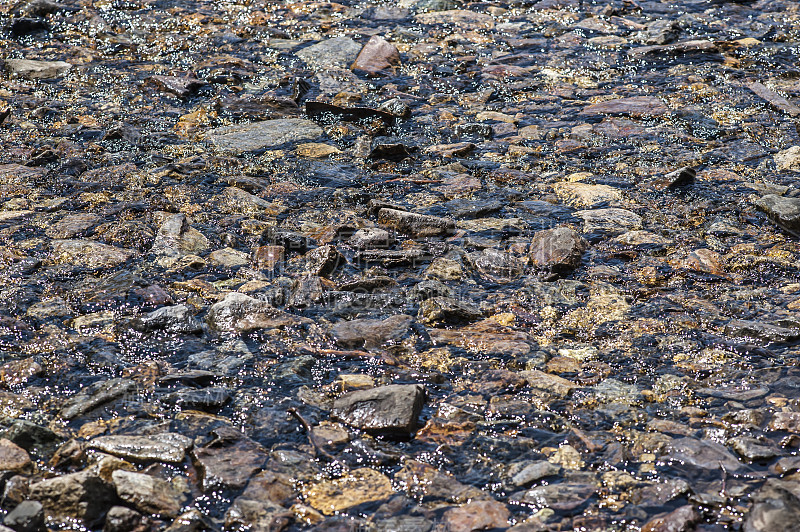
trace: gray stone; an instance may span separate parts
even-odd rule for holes
[[[41,481],[30,486],[30,499],[39,501],[43,505],[47,518],[58,521],[77,519],[82,521],[88,526],[93,526],[101,520],[116,498],[113,487],[91,470],[85,470],[80,472],[68,474]]]
[[[471,254],[470,257],[473,261],[476,270],[483,276],[493,281],[501,283],[511,282],[521,276],[523,272],[524,266],[523,262],[515,256],[509,253],[494,249],[489,248],[477,253]]]
[[[744,517],[743,532],[771,532],[775,531],[790,532],[800,532],[800,501],[797,496],[800,492],[800,485],[796,482],[783,481],[775,479],[769,479],[753,496],[753,503],[751,509]]]
[[[727,441],[728,445],[740,456],[750,461],[758,461],[767,460],[773,458],[779,454],[778,449],[755,438],[744,436],[737,436]]]
[[[716,442],[709,440],[701,440],[687,437],[672,440],[665,448],[664,459],[676,462],[684,466],[699,468],[709,470],[718,470],[721,464],[728,471],[739,471],[743,466],[736,457],[728,451],[726,447]]]
[[[163,307],[133,320],[132,325],[135,329],[143,332],[160,331],[171,333],[194,334],[202,331],[202,325],[200,321],[196,319],[187,305],[181,304],[179,305],[169,306]]]
[[[51,245],[51,260],[56,264],[69,264],[92,269],[99,269],[117,266],[125,262],[135,255],[135,251],[116,247],[86,239],[69,239],[65,240],[52,240]]]
[[[3,521],[4,525],[18,532],[39,532],[45,530],[44,511],[42,504],[37,501],[28,500],[22,502],[13,510],[7,514]]]
[[[589,500],[596,492],[596,488],[591,484],[565,482],[565,483],[547,485],[533,488],[523,493],[519,499],[522,503],[534,505],[537,507],[548,507],[560,511],[572,511],[577,509]]]
[[[89,442],[87,446],[113,455],[132,460],[178,463],[182,462],[192,445],[191,439],[176,433],[162,433],[145,436],[125,435],[98,436]]]
[[[773,194],[769,194],[756,201],[756,205],[767,214],[770,219],[785,230],[795,234],[800,234],[800,198],[783,197]]]
[[[286,207],[267,201],[238,187],[226,187],[216,202],[218,207],[221,212],[231,214],[241,214],[253,216],[264,215],[275,216],[285,211]]]
[[[332,67],[345,68],[349,68],[358,56],[362,48],[361,45],[348,37],[336,37],[316,43],[297,52],[296,55],[311,67],[317,70],[324,70]]]
[[[536,232],[531,243],[529,258],[531,265],[557,272],[567,271],[579,267],[581,263],[583,254],[588,249],[588,242],[572,229],[565,227],[560,227]]]
[[[190,226],[189,221],[185,214],[173,214],[166,218],[161,225],[151,248],[150,252],[157,256],[156,263],[163,267],[170,267],[184,256],[200,252],[208,248],[208,239],[198,231]]]
[[[5,64],[6,70],[13,75],[32,80],[37,79],[53,79],[59,77],[64,74],[72,68],[72,64],[62,61],[45,61],[22,59],[6,59]]]
[[[171,483],[149,475],[121,470],[117,470],[112,473],[112,479],[118,495],[122,500],[144,513],[153,513],[164,517],[173,518],[177,516],[188,497],[188,485],[182,477],[176,477]]]
[[[277,328],[302,325],[311,321],[306,318],[302,318],[274,308],[266,301],[259,300],[238,292],[231,292],[223,300],[211,306],[206,316],[206,320],[210,327],[219,331],[236,332],[245,332],[262,328]]]
[[[386,343],[399,340],[409,333],[413,320],[412,316],[404,315],[396,315],[383,320],[377,319],[363,319],[339,322],[331,329],[338,345],[345,348],[361,348],[372,349],[377,348]]]
[[[263,467],[267,457],[265,449],[233,427],[223,426],[214,430],[215,439],[204,447],[195,449],[192,454],[201,474],[203,490],[207,492],[218,488],[239,489],[244,487],[252,476]]]
[[[346,264],[346,259],[333,245],[325,245],[310,251],[304,255],[305,265],[303,270],[314,275],[327,277]]]
[[[335,400],[332,412],[333,417],[357,428],[380,434],[408,434],[416,429],[418,416],[421,412],[425,398],[424,388],[420,385],[390,385],[347,393]]]
[[[106,516],[103,532],[144,532],[148,529],[146,521],[143,515],[130,508],[119,506],[113,506],[108,512]]]
[[[103,405],[135,391],[136,387],[134,381],[128,379],[116,378],[94,384],[66,400],[60,412],[61,417],[68,420],[74,419],[95,409]]]
[[[608,208],[604,209],[582,210],[574,214],[584,220],[583,232],[586,234],[618,235],[629,231],[642,229],[643,220],[640,216],[628,210],[617,208]]]
[[[425,300],[420,303],[417,319],[426,324],[431,324],[443,322],[451,323],[455,323],[463,321],[473,321],[482,317],[483,313],[479,308],[469,302],[449,297],[436,296]]]
[[[76,213],[67,215],[54,224],[48,227],[45,231],[46,236],[55,239],[67,239],[72,238],[86,231],[98,223],[100,219],[98,215],[91,213]]]
[[[387,230],[380,228],[364,228],[358,230],[348,239],[347,243],[355,248],[360,249],[374,248],[385,249],[391,246],[396,240]]]
[[[307,142],[317,140],[323,133],[322,129],[314,122],[304,119],[275,119],[248,124],[218,128],[209,131],[207,138],[222,151],[233,154],[239,154],[271,148],[276,148],[288,143]]]
[[[398,231],[412,236],[421,237],[426,237],[448,235],[455,233],[455,222],[450,219],[387,208],[381,208],[378,212],[379,222]]]
[[[517,486],[527,486],[537,481],[547,477],[556,475],[560,473],[561,469],[559,465],[550,463],[549,461],[543,460],[529,463],[511,477],[512,482]]]

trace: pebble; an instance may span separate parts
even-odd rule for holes
[[[425,391],[421,385],[389,385],[365,390],[359,390],[347,393],[335,400],[331,414],[336,418],[357,428],[380,434],[405,434],[413,432],[417,426],[418,418],[425,401]]]

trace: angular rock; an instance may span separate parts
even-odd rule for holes
[[[796,235],[800,234],[800,198],[792,198],[777,196],[779,195],[769,194],[756,201],[757,206],[764,211],[771,220],[784,229]]]
[[[135,329],[142,332],[163,331],[169,333],[194,334],[202,331],[202,325],[200,321],[196,319],[188,306],[183,304],[163,307],[133,320],[132,325]]]
[[[156,461],[172,463],[182,463],[192,444],[191,439],[176,433],[161,433],[147,436],[123,435],[113,436],[101,436],[93,439],[88,443],[88,447],[96,449],[117,456],[131,460],[144,461]]]
[[[663,456],[665,460],[670,460],[686,466],[709,470],[718,470],[721,463],[727,471],[737,471],[741,469],[743,464],[722,445],[713,441],[690,438],[679,438],[671,441],[666,448]]]
[[[30,498],[40,502],[43,506],[48,519],[63,521],[71,519],[79,519],[88,526],[92,526],[100,522],[107,511],[117,499],[114,487],[105,481],[96,473],[90,470],[85,470],[80,472],[62,475],[35,483],[30,486]]]
[[[339,268],[346,264],[346,259],[333,245],[325,245],[310,251],[305,254],[304,258],[305,262],[304,271],[317,276],[329,276]]]
[[[296,143],[314,141],[322,136],[323,131],[316,123],[309,120],[293,118],[294,119],[278,119],[256,122],[249,124],[225,127],[214,129],[208,132],[207,137],[214,145],[224,152],[236,155],[265,149],[276,148],[288,143]]]
[[[675,532],[687,530],[691,530],[695,524],[701,520],[701,515],[690,505],[686,505],[680,507],[665,515],[656,518],[646,523],[642,529],[642,532]]]
[[[483,313],[479,308],[469,302],[449,297],[436,296],[425,300],[420,303],[417,319],[423,323],[428,324],[432,324],[444,322],[449,323],[456,323],[464,321],[473,321],[482,317]]]
[[[774,159],[777,169],[786,171],[787,170],[800,171],[800,146],[793,146],[774,155]]]
[[[628,210],[616,208],[608,208],[604,209],[584,210],[575,212],[575,215],[584,220],[583,232],[586,234],[591,234],[595,233],[609,235],[615,235],[642,228],[643,221],[640,216]]]
[[[32,80],[39,79],[52,79],[60,77],[72,68],[72,64],[62,61],[47,61],[20,59],[7,59],[5,62],[5,68],[10,74]]]
[[[100,217],[96,214],[90,213],[77,213],[73,214],[69,214],[54,224],[48,227],[45,231],[46,236],[55,239],[70,239],[86,231],[95,225],[100,221]]]
[[[190,226],[189,221],[185,214],[174,214],[166,218],[161,225],[151,248],[150,252],[157,256],[157,263],[163,267],[169,267],[173,265],[180,259],[185,256],[203,251],[208,248],[208,240],[204,235]]]
[[[494,18],[487,14],[474,12],[469,10],[452,9],[450,10],[434,11],[417,14],[415,18],[420,24],[429,24],[433,25],[446,24],[452,25],[457,28],[473,30],[479,28],[490,29],[495,27]]]
[[[264,215],[275,216],[285,211],[286,207],[265,200],[238,187],[226,187],[223,191],[221,196],[216,200],[219,210],[224,213],[233,214],[240,214],[254,216]]]
[[[752,496],[753,504],[749,511],[745,516],[742,530],[746,532],[795,531],[800,530],[800,501],[798,497],[800,486],[797,482],[791,482],[774,479],[770,479]]]
[[[380,228],[364,228],[358,230],[348,239],[347,243],[357,249],[387,249],[397,240],[387,230]]]
[[[492,500],[470,502],[460,507],[447,510],[442,517],[442,521],[446,529],[468,532],[499,528],[506,528],[509,524],[511,514],[505,504]]]
[[[16,532],[42,532],[46,530],[45,525],[45,516],[43,507],[40,502],[28,500],[22,502],[6,515],[2,523]]]
[[[141,512],[152,513],[169,518],[174,518],[179,514],[182,507],[188,498],[188,485],[182,477],[176,477],[171,483],[149,475],[121,470],[117,470],[112,473],[113,484],[120,499],[133,506]]]
[[[594,208],[610,202],[615,202],[622,199],[622,195],[619,189],[606,185],[595,185],[577,182],[561,182],[555,184],[553,187],[556,194],[572,207],[581,208]]]
[[[344,476],[338,479],[316,483],[304,490],[304,495],[308,504],[326,515],[332,515],[356,506],[367,503],[387,499],[394,494],[390,479],[374,469],[368,468],[360,468],[351,471]]]
[[[596,492],[596,488],[592,484],[574,483],[568,483],[564,483],[547,485],[533,488],[522,494],[519,500],[523,503],[534,505],[539,508],[548,507],[558,511],[569,512],[576,511],[586,503]]]
[[[584,253],[589,247],[588,242],[572,229],[565,227],[560,227],[553,229],[536,232],[530,245],[529,260],[533,266],[557,272],[567,271],[579,267]]]
[[[267,458],[267,454],[263,447],[232,427],[224,426],[214,430],[216,438],[209,444],[201,448],[196,448],[192,453],[195,461],[201,473],[203,491],[208,492],[218,488],[234,489],[242,489],[256,472],[262,468]]]
[[[407,434],[414,431],[425,400],[425,389],[420,385],[389,385],[381,387],[347,393],[335,400],[331,416],[357,428],[380,434]]]
[[[61,409],[60,414],[64,419],[70,420],[83,415],[105,404],[120,398],[127,394],[135,391],[136,387],[135,382],[128,379],[116,378],[97,383],[70,397],[65,401]]]
[[[267,302],[236,292],[231,292],[221,301],[211,306],[206,316],[206,321],[211,328],[225,332],[246,332],[262,328],[277,328],[299,326],[309,322],[310,320],[274,308]]]
[[[404,315],[396,315],[382,320],[378,319],[372,320],[368,319],[345,321],[336,324],[331,331],[338,345],[344,348],[359,348],[374,349],[388,342],[400,340],[409,333],[413,320],[412,316]]]
[[[448,235],[455,233],[455,223],[452,219],[443,218],[387,208],[381,208],[378,213],[378,218],[380,223],[388,226],[400,232],[417,237],[426,237]]]
[[[145,532],[149,529],[147,521],[142,514],[132,509],[122,506],[113,506],[108,512],[106,516],[103,532]]]
[[[335,37],[317,43],[302,49],[295,54],[313,69],[320,70],[328,69],[332,67],[343,68],[348,68],[358,56],[363,47],[349,37]]]
[[[479,489],[460,482],[450,474],[439,470],[435,467],[429,464],[410,459],[405,461],[401,470],[397,472],[394,478],[411,496],[424,502],[434,500],[444,500],[459,504],[490,498],[489,494]]]
[[[361,71],[369,75],[376,75],[391,69],[395,66],[399,64],[400,60],[399,52],[395,46],[379,36],[374,35],[370,39],[359,53],[355,61],[352,65],[351,69],[355,71]]]
[[[0,441],[0,471],[8,471],[18,473],[27,472],[32,469],[32,464],[31,459],[27,452],[7,439],[3,438]]]
[[[51,245],[52,252],[51,259],[55,264],[70,264],[92,269],[110,268],[122,264],[135,255],[134,251],[117,247],[86,239],[70,239],[66,240],[52,240]]]
[[[561,472],[561,466],[557,465],[545,460],[530,463],[513,475],[511,479],[516,486],[527,486],[544,478],[556,475]]]
[[[665,114],[670,110],[660,99],[650,96],[635,96],[637,97],[622,98],[605,101],[590,105],[584,108],[580,113],[584,115],[598,115],[602,114],[615,115],[625,115],[634,117],[651,116],[660,116]]]

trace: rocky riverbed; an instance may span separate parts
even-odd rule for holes
[[[783,531],[800,527],[800,133],[800,6],[794,1],[521,0],[486,2],[439,0],[292,2],[277,0],[8,0],[0,3],[0,498],[2,530],[205,531],[439,531],[510,530]]]

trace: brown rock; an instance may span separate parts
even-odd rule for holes
[[[22,472],[30,469],[32,465],[31,459],[27,452],[7,439],[0,439],[0,471]]]
[[[448,510],[443,516],[442,521],[446,529],[467,532],[508,527],[511,515],[505,504],[492,500],[470,502],[463,506]]]
[[[379,36],[375,35],[370,38],[357,57],[351,68],[353,71],[362,71],[370,75],[376,75],[388,70],[399,64],[400,60],[399,52],[395,46]]]
[[[310,486],[303,492],[309,505],[327,515],[332,515],[336,513],[368,502],[379,501],[391,497],[394,493],[390,479],[381,473],[371,468],[361,468],[352,471],[342,478],[317,483]]]
[[[271,269],[281,262],[285,259],[285,248],[282,246],[267,245],[256,247],[253,252],[253,262],[258,268],[267,269]]]
[[[421,385],[389,385],[365,390],[358,390],[343,395],[336,400],[332,412],[332,416],[352,426],[365,430],[379,433],[390,434],[397,433],[406,434],[415,430],[418,417],[423,407],[425,394],[424,389]]]
[[[267,453],[262,446],[246,437],[239,431],[231,427],[220,427],[213,432],[218,437],[206,446],[192,451],[195,461],[202,474],[202,483],[204,492],[222,487],[233,489],[239,489],[245,486],[250,478],[263,467],[267,457]]]
[[[529,259],[532,265],[556,271],[563,271],[573,269],[580,266],[583,254],[589,246],[587,241],[572,229],[564,227],[536,232],[531,242]]]
[[[719,254],[709,249],[701,248],[690,253],[683,262],[684,267],[691,270],[716,275],[724,275],[724,270],[723,259]]]

